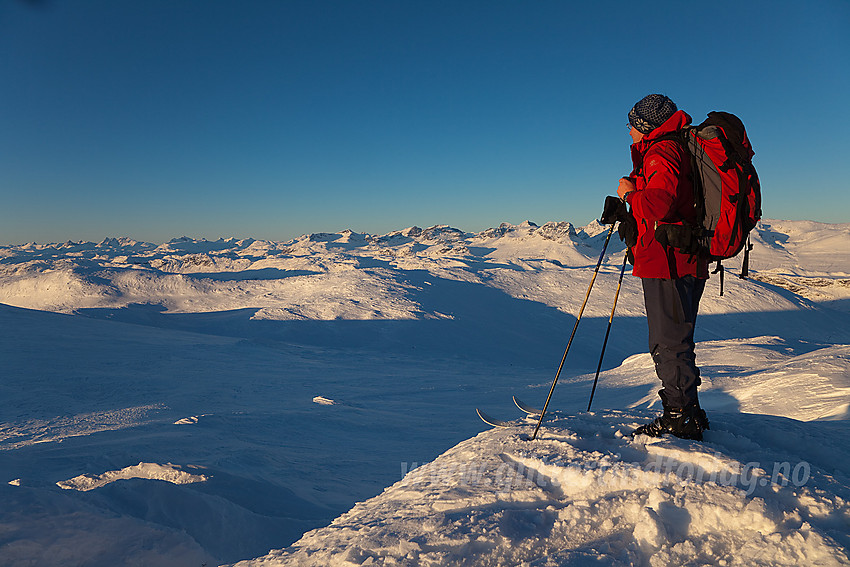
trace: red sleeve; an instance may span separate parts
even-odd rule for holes
[[[664,140],[655,144],[646,153],[643,163],[643,175],[638,177],[637,191],[629,197],[629,202],[636,216],[651,221],[675,221],[680,220],[676,215],[677,194],[681,172],[681,164],[684,156],[682,150],[675,141]]]

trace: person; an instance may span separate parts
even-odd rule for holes
[[[691,117],[663,94],[650,94],[637,102],[628,114],[630,131],[633,172],[619,181],[618,195],[629,207],[637,225],[636,242],[631,243],[629,253],[633,266],[633,275],[641,278],[649,333],[649,349],[657,375],[663,386],[659,393],[664,413],[655,420],[636,429],[631,435],[659,436],[669,433],[681,438],[702,440],[702,432],[710,427],[705,412],[699,407],[698,388],[701,381],[695,355],[694,331],[699,304],[708,276],[708,260],[684,253],[656,239],[656,229],[664,224],[681,224],[695,221],[693,187],[690,179],[691,163],[685,149],[670,134],[691,123]]]

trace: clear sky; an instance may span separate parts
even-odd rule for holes
[[[232,236],[286,240],[304,233],[350,229],[376,234],[413,225],[449,224],[471,232],[506,222],[565,220],[581,225],[599,216],[605,195],[615,194],[618,178],[630,171],[627,112],[636,101],[653,91],[669,95],[699,123],[711,109],[735,112],[744,120],[755,148],[766,217],[850,223],[850,2],[844,0],[653,2],[328,0],[0,0],[0,244],[128,237],[156,242],[183,235],[210,239]]]

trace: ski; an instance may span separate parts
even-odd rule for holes
[[[516,406],[522,411],[529,415],[535,415],[539,416],[543,411],[539,409],[526,404],[515,396],[513,396],[513,400]]]
[[[476,407],[476,409],[479,417],[486,423],[494,427],[499,427],[503,428],[516,426],[518,423],[495,419]],[[520,400],[515,396],[512,397],[515,404],[520,410],[526,414],[524,418],[536,418],[541,414],[541,410],[533,407]]]
[[[495,419],[491,417],[476,407],[476,411],[479,417],[486,423],[494,427],[505,428],[512,427],[516,425],[516,424],[509,422]]]

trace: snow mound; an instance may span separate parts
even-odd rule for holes
[[[136,478],[163,481],[178,485],[206,482],[207,478],[203,475],[193,475],[182,470],[177,466],[169,463],[164,465],[153,463],[140,462],[138,465],[130,466],[117,471],[108,471],[100,475],[85,474],[63,481],[55,483],[61,488],[69,490],[88,491],[96,489],[116,481]]]
[[[529,442],[530,424],[487,431],[452,448],[432,462],[415,469],[380,495],[358,505],[326,527],[309,532],[290,547],[252,561],[238,562],[239,567],[330,565],[525,565],[554,566],[590,563],[610,565],[738,564],[743,565],[850,565],[846,550],[850,540],[850,480],[845,472],[850,460],[847,428],[832,423],[802,423],[783,418],[743,414],[713,414],[714,422],[703,444],[676,439],[629,438],[628,432],[650,414],[611,411],[556,417],[544,427],[542,438]]]

